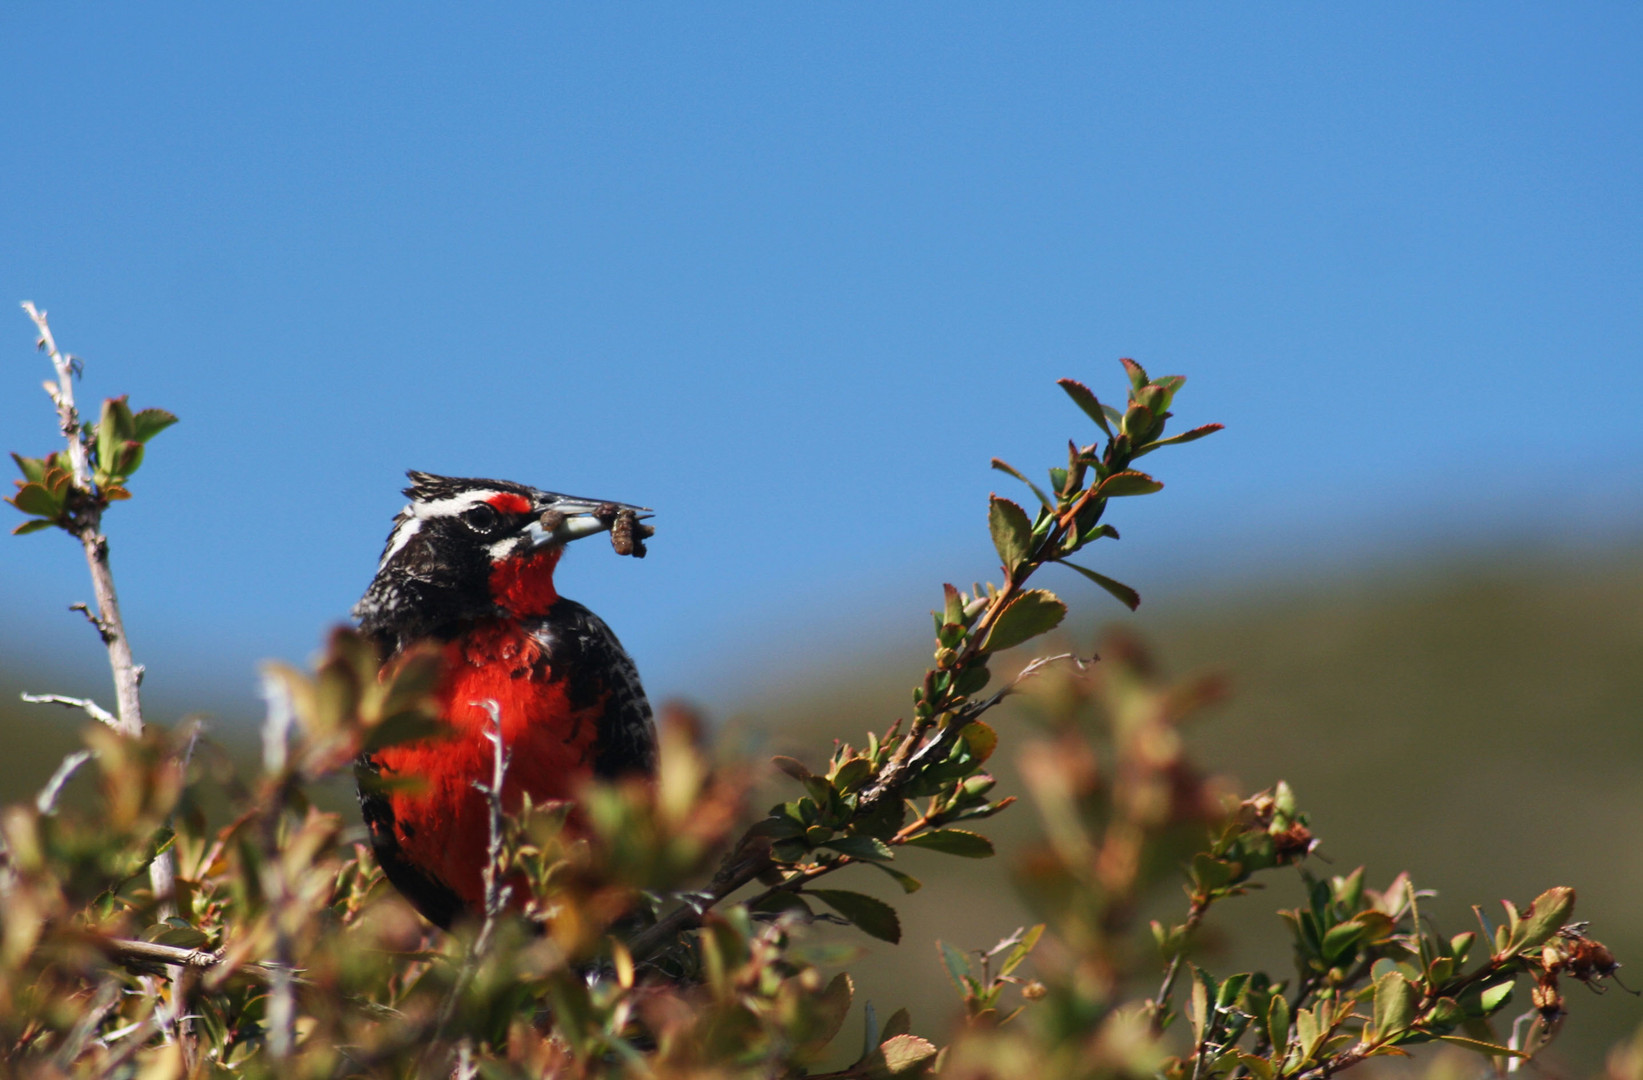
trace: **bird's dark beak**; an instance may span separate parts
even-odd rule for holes
[[[523,530],[533,548],[570,541],[610,530],[617,519],[624,512],[632,513],[637,520],[653,516],[649,508],[609,501],[545,493],[538,516]]]

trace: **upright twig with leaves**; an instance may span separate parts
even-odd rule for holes
[[[109,559],[109,543],[101,528],[103,514],[112,502],[130,498],[126,484],[142,463],[146,442],[178,419],[163,409],[146,409],[133,414],[124,397],[106,399],[96,423],[82,422],[75,400],[74,381],[83,368],[80,359],[59,349],[45,313],[29,301],[21,305],[36,327],[38,348],[49,356],[56,378],[43,384],[54,405],[65,449],[37,459],[11,454],[23,475],[16,493],[6,501],[31,517],[12,531],[19,534],[57,527],[78,539],[85,553],[97,609],[75,604],[97,630],[107,650],[115,689],[116,711],[112,716],[93,702],[56,695],[24,695],[25,700],[74,705],[126,735],[136,737],[143,733],[140,687],[144,669],[135,662],[118,600]],[[151,867],[155,896],[168,905],[173,891],[173,864],[169,854],[161,852]]]
[[[806,795],[775,809],[721,869],[710,886],[632,942],[636,955],[649,955],[701,920],[702,913],[754,879],[774,873],[779,879],[751,901],[755,908],[804,906],[800,895],[806,892],[882,939],[898,940],[899,925],[884,904],[858,893],[807,888],[812,881],[852,863],[868,863],[890,874],[908,888],[917,886],[888,865],[897,846],[910,844],[975,857],[993,852],[985,838],[950,825],[995,814],[1011,800],[987,801],[994,780],[981,770],[998,739],[979,719],[1043,664],[1029,664],[1015,683],[988,697],[978,697],[992,679],[988,664],[995,655],[1055,629],[1066,615],[1066,604],[1048,590],[1025,588],[1035,573],[1052,562],[1070,567],[1134,609],[1140,598],[1131,587],[1067,560],[1090,544],[1119,534],[1102,520],[1111,499],[1155,493],[1164,485],[1131,466],[1135,459],[1168,445],[1190,442],[1221,429],[1214,423],[1166,437],[1173,399],[1186,380],[1178,375],[1152,380],[1139,363],[1125,359],[1131,389],[1124,410],[1102,404],[1084,384],[1065,378],[1059,384],[1105,436],[1105,442],[1068,443],[1068,466],[1050,469],[1051,495],[998,458],[992,465],[1028,485],[1040,506],[1031,519],[1018,504],[994,494],[989,501],[989,527],[1001,564],[1002,580],[965,592],[946,584],[942,611],[933,613],[936,631],[935,663],[913,692],[913,718],[904,734],[898,724],[860,748],[842,745],[823,774],[814,774],[796,761],[783,766],[806,786]],[[924,810],[910,813],[909,798],[930,798]]]

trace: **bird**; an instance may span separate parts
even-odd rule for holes
[[[589,778],[653,777],[657,760],[656,726],[635,665],[607,624],[582,604],[558,596],[553,575],[568,542],[617,528],[617,538],[628,536],[642,507],[566,495],[505,481],[441,476],[412,470],[404,494],[411,500],[395,517],[374,578],[353,611],[361,632],[376,644],[387,671],[408,650],[430,641],[442,657],[433,696],[442,732],[434,738],[380,748],[356,759],[360,805],[375,856],[389,882],[430,922],[446,930],[484,909],[484,873],[490,824],[489,803],[478,786],[491,779],[495,747],[485,733],[498,727],[509,758],[502,794],[503,809],[516,813],[526,792],[534,803],[571,799]]]

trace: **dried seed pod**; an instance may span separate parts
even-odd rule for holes
[[[647,553],[643,540],[654,533],[654,529],[638,522],[635,511],[628,509],[622,509],[616,513],[611,529],[611,538],[613,549],[618,555],[631,555],[637,558],[643,558]]]

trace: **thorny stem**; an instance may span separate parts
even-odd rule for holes
[[[511,759],[504,742],[498,704],[492,699],[481,703],[490,716],[494,728],[483,732],[493,746],[493,768],[489,786],[476,786],[486,799],[488,810],[488,830],[487,863],[483,874],[484,904],[484,919],[479,936],[470,955],[476,963],[489,949],[496,925],[511,897],[512,887],[500,882],[499,869],[504,852],[504,821],[503,788],[507,768]]]
[[[511,899],[512,887],[502,882],[500,868],[504,853],[504,820],[503,791],[506,772],[511,758],[504,741],[499,707],[494,698],[472,703],[484,709],[490,715],[491,725],[482,733],[493,746],[492,774],[487,785],[475,781],[473,786],[486,799],[488,810],[488,826],[487,859],[482,878],[484,894],[484,917],[480,932],[467,952],[453,984],[441,1007],[435,1027],[435,1036],[430,1045],[437,1045],[455,1014],[461,996],[478,971],[479,966],[490,949],[497,924]]]

